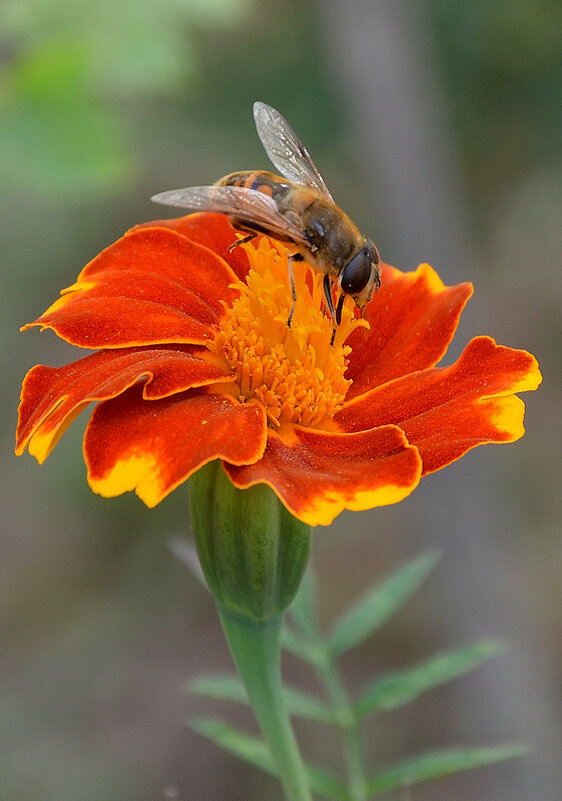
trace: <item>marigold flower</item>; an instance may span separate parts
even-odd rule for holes
[[[309,525],[327,525],[344,509],[361,510],[402,500],[415,488],[424,474],[440,469],[480,443],[514,441],[523,435],[524,404],[514,393],[535,389],[541,380],[536,360],[527,352],[499,346],[486,335],[472,339],[455,365],[436,368],[455,332],[461,311],[473,291],[469,283],[447,288],[428,264],[408,274],[382,264],[382,286],[367,308],[366,321],[357,318],[350,302],[346,305],[332,345],[332,321],[322,310],[322,279],[304,262],[294,264],[297,298],[291,325],[287,325],[292,300],[287,278],[287,257],[283,246],[265,237],[229,250],[238,237],[225,216],[206,213],[137,226],[95,258],[42,316],[28,325],[51,329],[68,342],[97,352],[63,367],[34,366],[24,380],[20,405],[16,454],[27,449],[42,463],[73,419],[92,401],[97,402],[84,437],[84,451],[90,488],[108,498],[133,489],[152,508],[205,463],[219,458],[232,483],[241,490],[261,482],[270,486],[291,513]]]

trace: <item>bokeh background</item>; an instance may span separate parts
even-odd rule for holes
[[[168,546],[173,537],[188,536],[186,487],[150,512],[133,496],[104,501],[88,491],[81,453],[82,420],[73,426],[42,469],[29,457],[13,457],[13,434],[21,377],[34,363],[63,364],[76,354],[50,333],[18,334],[19,325],[38,316],[94,255],[134,224],[168,214],[148,201],[151,193],[178,186],[207,183],[235,169],[269,167],[254,130],[250,103],[259,98],[279,107],[302,135],[340,204],[376,239],[384,259],[406,270],[429,260],[448,284],[471,279],[477,288],[446,362],[450,362],[474,334],[482,333],[537,354],[546,380],[527,400],[526,437],[515,445],[478,448],[444,471],[425,479],[413,495],[397,507],[341,516],[333,526],[315,533],[314,558],[320,576],[322,614],[327,623],[364,588],[402,561],[429,549],[441,548],[443,560],[422,592],[368,644],[350,654],[343,663],[351,686],[358,689],[372,674],[408,664],[433,652],[486,634],[508,641],[509,652],[402,711],[379,716],[367,735],[374,766],[434,746],[524,741],[533,749],[525,759],[412,789],[411,801],[555,801],[560,791],[561,600],[559,346],[561,211],[561,7],[555,0],[325,0],[96,0],[4,0],[0,8],[0,219],[2,263],[2,482],[0,616],[2,627],[0,707],[0,797],[9,801],[217,801],[278,801],[277,783],[244,766],[189,730],[185,723],[192,714],[213,713],[252,726],[245,713],[188,696],[181,687],[190,676],[231,667],[209,596]],[[336,742],[311,725],[298,727],[306,753],[319,762],[338,763]],[[298,665],[288,658],[285,666],[291,681],[312,686]]]

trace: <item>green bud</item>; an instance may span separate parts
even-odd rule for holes
[[[231,613],[260,623],[281,615],[292,601],[298,589],[308,561],[312,528],[298,520],[285,508],[270,487],[264,484],[259,484],[244,490],[237,489],[228,478],[218,459],[200,468],[189,480],[191,521],[200,561],[207,583],[219,606]]]

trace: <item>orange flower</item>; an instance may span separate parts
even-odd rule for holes
[[[327,525],[344,509],[360,510],[400,501],[415,488],[424,474],[440,469],[480,443],[514,441],[523,435],[523,402],[513,393],[537,388],[541,378],[535,358],[526,352],[499,346],[489,337],[474,338],[454,365],[437,368],[457,327],[459,316],[472,291],[469,283],[447,288],[428,264],[409,274],[383,264],[381,288],[367,307],[366,321],[358,319],[348,302],[332,346],[332,321],[322,310],[322,279],[303,262],[294,264],[297,298],[290,328],[287,324],[292,300],[287,278],[287,258],[283,246],[264,236],[229,251],[237,236],[225,216],[205,213],[137,226],[93,260],[69,289],[32,325],[52,329],[67,342],[98,351],[62,368],[35,366],[24,379],[19,415],[16,454],[28,449],[42,463],[73,419],[89,402],[98,401],[85,433],[84,450],[90,487],[107,498],[133,489],[152,508],[205,463],[219,458],[232,483],[242,489],[262,482],[270,486],[293,515],[311,525]]]

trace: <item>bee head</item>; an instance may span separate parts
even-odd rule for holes
[[[351,258],[340,273],[339,284],[342,292],[353,297],[357,306],[362,309],[370,300],[374,289],[378,288],[380,284],[379,264],[380,260],[378,251],[374,243],[366,238],[362,247]]]

